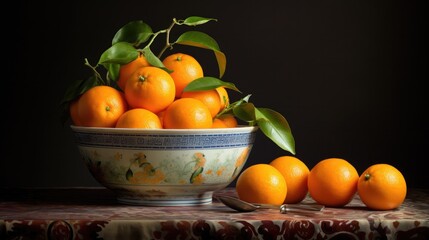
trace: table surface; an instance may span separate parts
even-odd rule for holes
[[[303,239],[429,239],[429,189],[409,189],[406,200],[398,209],[387,211],[373,211],[366,208],[357,195],[349,204],[341,208],[326,208],[320,212],[305,212],[281,214],[278,209],[262,209],[252,212],[241,213],[227,207],[217,200],[216,196],[222,194],[236,196],[235,188],[227,188],[214,193],[212,203],[206,205],[165,207],[141,206],[126,205],[117,203],[114,195],[110,190],[103,188],[67,188],[63,189],[53,188],[11,189],[0,189],[0,239],[128,239],[130,235],[137,239]],[[314,202],[311,198],[307,197],[303,202]]]

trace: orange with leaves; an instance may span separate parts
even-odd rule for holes
[[[230,102],[228,93],[225,87],[217,87],[216,90],[218,92],[220,99],[220,111],[224,110],[228,105],[229,107]]]
[[[175,53],[166,57],[162,62],[167,69],[172,70],[170,74],[174,81],[176,87],[175,94],[176,98],[180,98],[183,92],[183,90],[188,84],[196,79],[203,77],[204,75],[203,69],[199,62],[192,56],[188,54],[180,53]]]
[[[77,107],[77,117],[82,126],[91,127],[115,127],[118,120],[121,115],[128,110],[127,102],[122,92],[112,87],[104,85],[100,85],[91,88],[80,96]]]
[[[153,112],[157,113],[163,110],[173,102],[175,98],[175,88],[174,81],[168,73],[160,68],[149,66],[137,69],[128,80],[125,86],[124,94],[128,103],[131,108],[143,108]]]
[[[126,82],[132,75],[136,70],[142,67],[149,66],[150,66],[149,62],[146,59],[142,53],[139,53],[139,56],[135,59],[128,63],[120,66],[119,75],[117,82],[118,87],[123,90],[125,89]]]

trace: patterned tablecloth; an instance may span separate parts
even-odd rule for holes
[[[225,206],[215,199],[217,194],[236,195],[234,188],[228,188],[215,193],[214,200],[211,204],[196,206],[166,207],[155,207],[124,205],[117,203],[112,192],[103,188],[70,188],[66,189],[0,189],[0,239],[429,239],[429,190],[419,189],[409,189],[406,200],[398,209],[390,211],[372,211],[367,209],[357,196],[344,208],[325,208],[322,212],[292,213],[283,214],[274,209],[260,209],[254,212],[240,213]],[[314,202],[308,196],[303,202]]]

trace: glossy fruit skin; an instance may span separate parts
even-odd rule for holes
[[[214,89],[210,89],[212,90],[192,91],[187,91],[182,93],[181,98],[193,98],[197,99],[201,101],[209,108],[212,118],[213,118],[218,114],[220,110],[221,104],[220,98],[218,92]]]
[[[358,184],[358,193],[363,203],[369,208],[375,210],[391,210],[397,208],[402,204],[406,197],[407,191],[407,186],[405,178],[399,170],[390,164],[374,164],[366,169],[360,176]]]
[[[357,185],[359,177],[357,170],[349,162],[344,159],[338,158],[328,158],[317,163],[310,171],[308,178],[308,188],[310,196],[317,202],[328,207],[342,207],[348,204],[354,197],[357,191]]]
[[[228,128],[228,126],[221,120],[217,118],[213,119],[212,129],[213,128]]]
[[[236,190],[239,198],[245,201],[253,203],[261,203],[268,204],[281,205],[284,201],[287,195],[287,187],[286,182],[282,174],[274,167],[268,164],[256,164],[249,167],[242,171],[237,180],[236,185]]]
[[[127,102],[124,97],[123,93],[116,89],[109,86],[102,85],[93,87],[80,96],[77,108],[77,115],[82,126],[91,127],[115,127],[116,123],[119,118],[124,112],[128,110]]]
[[[182,53],[175,53],[168,56],[162,61],[164,65],[167,69],[172,70],[170,74],[175,82],[176,90],[175,97],[180,98],[183,92],[183,90],[188,84],[196,79],[203,77],[204,75],[203,69],[199,62],[192,56],[188,54]]]
[[[302,201],[306,197],[308,192],[308,188],[307,183],[310,170],[304,162],[297,158],[293,156],[280,156],[269,163],[279,170],[285,178],[288,190],[288,193],[284,203],[298,203]]]
[[[160,120],[158,116],[152,112],[146,109],[140,108],[135,108],[127,111],[121,115],[117,122],[116,127],[117,128],[133,128],[154,129],[161,129],[162,125]]]
[[[130,62],[121,66],[119,72],[119,76],[117,82],[118,87],[124,91],[125,87],[127,81],[137,69],[142,68],[140,67],[150,66],[149,62],[148,62],[141,52],[138,57]]]
[[[164,128],[169,129],[196,129],[211,128],[213,123],[210,111],[206,105],[199,100],[192,98],[179,98],[169,105],[165,111],[163,115],[163,124]]]
[[[217,87],[216,90],[218,92],[220,99],[221,106],[220,107],[220,111],[224,110],[230,104],[229,95],[227,89],[224,87]]]
[[[228,128],[232,128],[237,127],[238,123],[238,122],[234,115],[232,114],[223,114],[217,117],[217,118],[223,121]]]
[[[174,82],[170,75],[165,71],[156,67],[149,66],[137,69],[126,83],[124,93],[130,108],[143,108],[155,113],[157,113],[163,110],[173,102],[175,98],[175,87]]]

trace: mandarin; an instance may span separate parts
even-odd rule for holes
[[[119,71],[119,76],[117,82],[118,87],[123,90],[125,89],[126,82],[132,75],[136,70],[142,67],[149,66],[151,65],[149,63],[142,53],[139,53],[139,55],[137,58],[126,64],[121,65]]]
[[[112,87],[104,85],[100,85],[91,88],[81,95],[78,102],[77,111],[77,116],[82,126],[91,127],[115,127],[116,123],[119,118],[124,112],[128,110],[127,102],[122,92]]]
[[[121,115],[117,122],[116,127],[117,128],[135,128],[156,129],[161,129],[162,125],[159,116],[154,113],[146,109],[140,108],[135,108],[127,111]]]
[[[220,111],[224,110],[228,105],[229,107],[229,96],[227,91],[225,87],[217,87],[216,90],[218,92],[220,99],[220,103],[221,103],[220,107]]]
[[[284,201],[287,195],[288,190],[286,182],[281,172],[274,167],[268,164],[259,163],[251,166],[242,171],[238,177],[236,183],[236,189],[239,199],[249,202],[253,203],[268,204],[281,205]]]
[[[304,162],[297,158],[293,156],[281,156],[274,159],[269,164],[273,166],[281,172],[286,181],[288,192],[284,203],[296,203],[300,202],[307,196],[308,190],[307,181],[310,170]]]
[[[212,128],[228,128],[228,126],[221,120],[217,118],[214,118],[213,121]]]
[[[317,202],[328,207],[342,207],[349,203],[357,192],[357,185],[359,177],[358,173],[354,166],[344,159],[338,158],[328,158],[317,163],[310,171],[308,178],[308,190],[311,197]]]
[[[229,113],[227,114],[223,114],[217,117],[215,117],[222,121],[223,121],[228,128],[232,128],[237,127],[238,123],[237,120],[233,114],[229,114]]]
[[[196,79],[200,78],[204,76],[203,69],[199,62],[192,56],[188,54],[180,53],[175,53],[166,57],[162,62],[167,69],[172,70],[170,74],[172,77],[176,86],[175,93],[176,98],[182,97],[181,96],[184,88],[191,82]]]
[[[128,103],[131,108],[144,108],[155,113],[157,113],[163,110],[173,102],[175,98],[175,88],[174,81],[168,73],[160,68],[149,66],[147,67],[142,67],[136,70],[128,80],[126,83],[124,93]]]
[[[209,108],[212,118],[216,116],[219,112],[220,111],[221,103],[218,92],[214,89],[210,89],[212,90],[192,91],[187,91],[182,93],[181,98],[193,98],[197,99],[201,101]]]
[[[405,178],[399,170],[390,164],[374,164],[369,167],[360,175],[358,183],[358,195],[360,196],[361,200],[368,208],[376,210],[391,210],[400,206],[405,199],[407,191],[407,186]]]
[[[167,107],[163,115],[163,124],[164,128],[171,129],[190,129],[211,128],[213,123],[210,111],[206,105],[198,99],[190,98],[180,98],[177,99]]]

